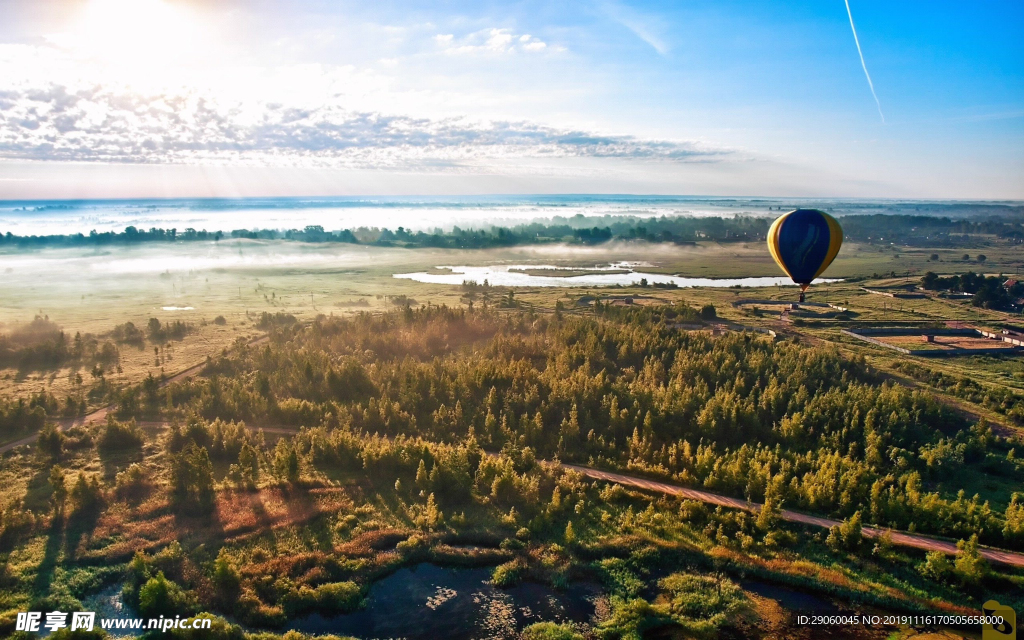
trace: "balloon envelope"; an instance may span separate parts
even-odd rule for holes
[[[798,284],[804,289],[829,266],[839,252],[843,237],[842,229],[836,220],[824,212],[813,209],[798,209],[782,215],[771,226],[768,235],[768,246],[773,257],[782,269]]]

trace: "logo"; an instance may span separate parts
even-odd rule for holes
[[[1002,605],[994,600],[989,600],[982,605],[983,615],[987,617],[1002,618],[1002,622],[986,623],[982,625],[982,640],[1017,640],[1015,611],[1008,606]]]
[[[95,622],[95,612],[66,612],[54,611],[45,614],[45,622],[43,622],[43,612],[18,612],[16,622],[16,631],[22,631],[35,632],[40,631],[40,625],[51,633],[68,627],[68,616],[71,616],[71,631],[81,630],[88,631],[93,630]]]

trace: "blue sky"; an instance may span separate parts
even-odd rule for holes
[[[1002,199],[1024,196],[1024,3],[891,2],[850,0],[850,6],[884,121],[868,87],[843,1],[773,2],[734,1],[653,3],[204,2],[197,0],[5,0],[0,25],[0,198],[65,197],[587,192]]]

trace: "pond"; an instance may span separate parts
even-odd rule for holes
[[[107,586],[99,592],[82,599],[82,611],[96,612],[96,622],[97,628],[103,619],[121,619],[136,618],[140,615],[122,600],[123,585],[120,583],[116,583]],[[108,629],[107,635],[116,638],[125,638],[138,636],[138,632],[128,629]]]
[[[777,602],[785,609],[792,612],[804,614],[837,615],[850,612],[849,610],[840,606],[832,600],[826,597],[776,584],[754,580],[741,580],[740,584],[745,590]]]
[[[404,568],[372,585],[363,608],[353,613],[328,618],[315,613],[292,621],[287,628],[311,634],[350,635],[365,639],[388,638],[464,640],[513,637],[527,625],[540,621],[573,622],[586,623],[591,621],[601,595],[599,586],[588,583],[573,583],[564,592],[540,584],[525,582],[509,589],[499,589],[490,584],[491,568],[456,569],[429,564],[421,564],[410,568]]]
[[[450,273],[436,273],[418,272],[393,274],[394,278],[411,280],[423,283],[459,285],[466,281],[473,281],[482,284],[485,280],[492,286],[526,287],[563,287],[635,285],[645,278],[649,284],[674,284],[679,287],[748,287],[795,286],[788,277],[707,278],[648,273],[638,270],[649,264],[632,262],[617,262],[609,265],[583,268],[546,265],[438,266],[437,270],[444,270]],[[559,271],[574,273],[586,271],[583,275],[559,275]],[[821,283],[838,281],[834,279],[821,279],[814,281]],[[537,275],[537,271],[551,272],[551,275]]]

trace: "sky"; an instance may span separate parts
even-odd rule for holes
[[[1023,199],[1024,190],[1024,4],[1018,1],[956,2],[681,0],[674,2],[347,2],[304,0],[0,0],[0,199],[518,193],[606,193],[893,198]]]

